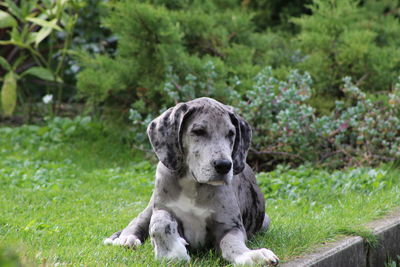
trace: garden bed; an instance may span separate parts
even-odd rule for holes
[[[23,263],[40,264],[44,262],[77,265],[135,265],[160,266],[154,259],[150,241],[135,251],[102,245],[103,239],[124,226],[147,205],[153,186],[154,164],[147,161],[141,161],[143,157],[140,152],[134,152],[120,141],[117,134],[107,134],[89,120],[82,119],[71,122],[61,122],[42,127],[26,126],[15,128],[0,128],[0,204],[1,208],[0,225],[0,247],[13,250]],[[248,244],[252,247],[269,247],[285,262],[329,242],[341,239],[345,235],[359,235],[374,243],[374,235],[364,227],[365,223],[382,216],[400,205],[399,170],[360,168],[334,172],[314,169],[310,165],[294,170],[281,167],[272,172],[257,175],[267,199],[267,212],[273,221],[270,231],[256,235]],[[192,255],[192,266],[216,266],[229,264],[213,251],[203,251]]]

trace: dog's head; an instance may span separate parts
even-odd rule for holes
[[[218,185],[230,183],[233,175],[242,172],[245,166],[245,162],[251,139],[251,128],[244,120],[235,113],[232,107],[222,104],[210,98],[200,98],[185,103],[181,103],[169,109],[151,122],[148,127],[147,131],[150,141],[159,160],[168,168],[175,171],[183,170],[199,183],[206,183],[214,185]]]

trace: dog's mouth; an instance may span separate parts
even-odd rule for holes
[[[193,171],[190,171],[193,178],[197,183],[204,184],[208,184],[214,186],[228,185],[226,184],[228,183],[224,180],[215,180],[203,182],[199,181],[197,177],[195,175]]]
[[[207,184],[215,186],[227,185],[226,181],[222,180],[219,180],[215,181],[211,181],[207,182]]]
[[[208,184],[214,186],[228,185],[226,184],[228,183],[224,180],[215,180],[203,182],[199,181],[197,177],[195,175],[193,171],[190,171],[191,174],[193,178],[197,183],[204,184]]]

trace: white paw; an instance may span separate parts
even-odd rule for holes
[[[155,249],[155,255],[157,259],[162,259],[164,258],[172,260],[185,261],[189,261],[190,257],[187,252],[186,245],[189,245],[188,244],[184,238],[178,237],[178,238],[169,243],[168,247],[159,246],[155,240],[152,240],[153,245]]]
[[[126,235],[122,236],[122,235],[117,238],[114,239],[108,238],[103,241],[103,243],[109,245],[107,244],[116,245],[125,246],[133,248],[140,246],[142,244],[140,240],[134,235],[130,234],[132,235]]]
[[[260,249],[247,251],[234,259],[234,264],[237,265],[251,265],[262,264],[273,265],[277,265],[279,261],[278,257],[270,250],[263,248]]]
[[[168,253],[167,258],[188,261],[190,260],[190,257],[187,252],[186,245],[188,245],[188,244],[185,239],[184,239],[180,237],[173,243],[173,245],[170,253]]]

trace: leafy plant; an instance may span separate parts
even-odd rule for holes
[[[95,140],[104,133],[104,126],[100,123],[92,120],[92,118],[87,116],[77,116],[72,119],[59,117],[55,117],[46,117],[45,119],[46,125],[42,126],[34,125],[26,125],[13,130],[17,134],[11,139],[16,142],[20,141],[22,143],[27,146],[31,146],[37,144],[45,144],[47,145],[52,144],[56,145],[64,142],[69,142],[83,137],[86,140]],[[0,128],[0,132],[7,133],[11,132],[12,128],[3,127],[5,128]],[[29,136],[29,138],[25,137]]]
[[[230,82],[223,97],[224,102],[238,108],[239,113],[253,126],[253,140],[249,155],[249,159],[257,170],[271,169],[280,163],[289,163],[293,165],[297,165],[308,162],[334,168],[341,167],[348,165],[377,164],[382,161],[393,161],[400,156],[400,81],[395,87],[386,101],[372,101],[356,86],[352,83],[349,77],[343,78],[344,84],[341,90],[346,97],[346,101],[336,101],[334,110],[326,115],[321,115],[308,103],[312,94],[312,81],[309,74],[293,70],[288,76],[287,80],[280,80],[274,77],[272,68],[268,67],[255,76],[253,87],[241,96],[235,89],[241,82],[237,77]],[[218,74],[211,63],[206,66],[204,72],[209,73],[207,83],[191,74],[181,81],[172,71],[168,75],[168,79],[164,86],[166,104],[150,113],[142,113],[144,103],[139,106],[137,101],[129,111],[129,118],[132,123],[133,140],[141,147],[147,148],[146,127],[154,117],[163,112],[166,108],[179,102],[186,101],[202,96],[201,92],[209,87],[207,96],[216,97],[221,97],[214,86],[214,79],[218,79]]]
[[[258,31],[267,29],[273,27],[277,27],[282,28],[289,31],[297,31],[296,26],[290,22],[290,17],[297,17],[303,14],[309,14],[310,10],[306,7],[313,1],[309,0],[293,0],[289,1],[269,0],[257,0],[253,1],[245,1],[241,4],[255,11],[253,19],[257,27]]]
[[[94,122],[89,116],[76,116],[74,119],[57,117],[51,118],[46,118],[47,125],[44,127],[42,127],[39,133],[41,137],[44,141],[59,142],[64,142],[70,140],[75,137],[83,136],[87,139],[88,138],[95,138],[101,134],[102,128],[103,126],[99,123]]]
[[[2,106],[4,113],[6,116],[10,116],[13,112],[15,108],[17,95],[16,94],[17,83],[16,78],[14,72],[11,71],[4,77],[3,86],[2,85],[1,96]]]
[[[341,87],[342,77],[349,76],[356,81],[357,85],[369,91],[389,90],[394,83],[396,78],[399,74],[400,58],[399,43],[400,27],[399,18],[395,15],[399,7],[395,1],[368,1],[346,0],[314,0],[310,7],[311,13],[291,20],[300,28],[300,32],[295,38],[296,43],[304,55],[304,59],[293,67],[309,72],[313,78],[319,93],[334,96],[342,96]]]
[[[312,162],[336,167],[348,164],[357,165],[364,163],[373,164],[382,161],[392,161],[400,156],[400,136],[399,102],[400,83],[395,86],[386,105],[380,102],[374,102],[366,98],[365,93],[352,83],[349,77],[343,78],[344,84],[341,90],[346,97],[347,101],[336,101],[335,107],[331,114],[319,116],[314,108],[307,103],[311,95],[311,88],[312,82],[309,73],[301,74],[295,70],[289,74],[287,81],[281,81],[272,76],[272,68],[267,68],[256,76],[253,88],[245,93],[245,99],[237,104],[240,108],[243,115],[254,128],[253,149],[250,154],[251,158],[260,164],[263,169],[273,166],[280,162],[290,162],[296,164],[307,162]]]
[[[55,1],[45,0],[22,0],[17,3],[11,0],[5,0],[0,4],[6,8],[6,11],[0,10],[0,28],[4,28],[7,33],[8,40],[0,40],[0,45],[6,46],[7,57],[0,56],[0,65],[7,73],[3,81],[2,92],[2,103],[3,113],[8,116],[12,115],[16,106],[18,91],[18,81],[30,77],[34,77],[47,82],[58,84],[62,82],[61,74],[70,42],[73,29],[76,20],[76,16],[68,14],[67,9],[67,1],[59,0]],[[66,37],[60,48],[57,39],[57,35],[65,35]],[[52,92],[57,94],[59,100],[61,96],[61,90],[58,86],[58,92]],[[46,42],[46,49],[42,49],[42,44]],[[51,93],[49,89],[47,93]]]
[[[373,194],[376,192],[392,185],[391,181],[388,177],[388,171],[381,169],[377,170],[371,167],[357,168],[350,168],[344,171],[340,170],[331,171],[313,168],[308,165],[303,165],[295,169],[290,169],[290,167],[282,165],[278,165],[276,169],[270,172],[262,172],[257,175],[257,179],[265,195],[271,200],[286,199],[290,199],[294,201],[304,201],[304,197],[311,201],[323,192],[331,192],[331,197],[336,196],[333,194],[341,195],[351,192],[355,192],[365,194]]]
[[[329,113],[334,107],[334,100],[345,96],[340,89],[344,75],[352,77],[356,85],[372,92],[392,89],[399,72],[400,61],[399,44],[400,24],[396,16],[399,5],[392,1],[363,1],[347,0],[313,1],[297,0],[282,4],[275,1],[250,1],[238,2],[192,1],[179,3],[175,1],[162,0],[158,1],[122,1],[109,5],[109,15],[102,22],[116,37],[118,44],[116,52],[111,55],[105,52],[92,56],[81,57],[80,63],[84,70],[78,75],[78,90],[80,95],[86,99],[90,108],[99,112],[110,107],[120,107],[126,116],[130,103],[139,102],[135,105],[146,107],[140,113],[149,113],[170,102],[163,90],[163,84],[171,79],[170,74],[171,68],[178,80],[184,80],[189,74],[206,81],[202,68],[211,61],[219,75],[215,80],[214,88],[227,88],[236,76],[241,77],[241,84],[234,89],[239,93],[244,93],[252,84],[252,79],[263,67],[271,65],[276,76],[282,79],[293,69],[309,72],[314,81],[314,91],[310,100],[319,112]],[[206,96],[209,91],[205,88],[196,92]]]
[[[218,89],[220,95],[235,76],[242,76],[242,82],[237,90],[245,90],[247,84],[264,63],[261,56],[268,50],[262,37],[254,31],[251,11],[237,3],[232,2],[225,5],[214,1],[194,1],[182,3],[167,1],[121,1],[111,6],[110,16],[104,19],[103,24],[113,32],[118,39],[118,48],[115,55],[110,56],[105,53],[98,55],[80,58],[83,71],[79,73],[77,86],[80,95],[87,99],[89,107],[93,110],[100,110],[109,107],[118,107],[126,110],[133,102],[135,106],[145,107],[139,112],[149,113],[170,102],[170,97],[164,93],[164,84],[171,80],[171,71],[180,82],[193,75],[198,79],[196,83],[207,84],[208,74],[205,70],[207,65],[211,62],[218,77],[213,79],[213,88]],[[197,95],[206,95],[210,93],[210,87],[199,88],[195,89]]]

